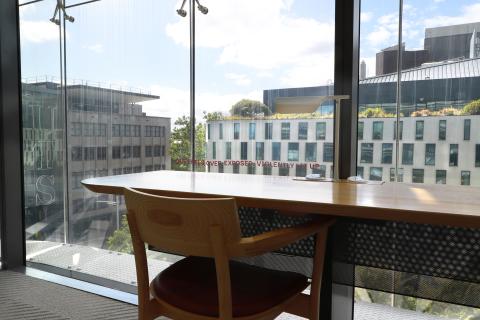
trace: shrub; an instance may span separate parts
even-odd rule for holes
[[[411,113],[411,116],[414,117],[423,117],[432,116],[432,112],[430,110],[426,109],[421,109],[423,110],[418,110]]]
[[[389,113],[385,112],[382,108],[378,107],[374,108],[368,108],[360,112],[359,115],[360,118],[383,118],[392,117],[396,116],[392,113]]]
[[[480,115],[480,99],[478,99],[472,101],[466,105],[464,106],[463,111],[464,114],[476,115]]]

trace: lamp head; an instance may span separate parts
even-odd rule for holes
[[[76,20],[75,19],[73,16],[68,16],[70,15],[65,14],[65,19],[72,23]]]
[[[176,10],[178,15],[180,15],[182,17],[186,17],[187,13],[186,10],[182,9],[177,9],[179,10]]]
[[[204,6],[197,2],[198,4],[198,9],[201,13],[206,14],[208,13],[208,8]]]

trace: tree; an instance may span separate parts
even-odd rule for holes
[[[224,116],[221,112],[215,111],[216,112],[211,112],[207,113],[205,110],[204,113],[203,119],[207,121],[213,121],[224,120],[225,117]]]
[[[231,115],[235,116],[249,117],[253,117],[263,115],[267,116],[271,114],[271,111],[268,106],[259,101],[244,99],[240,100],[240,101],[233,105],[230,111]]]
[[[126,214],[121,219],[121,225],[119,229],[114,231],[113,235],[110,236],[107,240],[107,249],[113,251],[126,253],[133,254],[133,247]]]
[[[170,139],[170,152],[172,164],[172,170],[187,171],[190,167],[191,152],[190,133],[191,133],[190,126],[190,118],[186,116],[182,116],[175,121],[173,130],[172,131]],[[206,142],[205,125],[200,123],[196,125],[195,150],[195,156],[196,160],[201,161],[205,160],[206,154]],[[205,167],[201,165],[196,165],[196,171],[204,171]]]

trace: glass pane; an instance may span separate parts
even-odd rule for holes
[[[19,8],[20,20],[21,57],[22,71],[22,111],[24,175],[25,229],[25,236],[27,243],[27,257],[32,254],[31,249],[42,243],[65,242],[68,234],[68,225],[65,220],[66,216],[64,187],[66,183],[65,168],[65,159],[70,155],[66,154],[64,133],[65,129],[64,114],[65,107],[62,89],[60,85],[60,27],[49,21],[57,2],[53,0],[46,0],[38,3],[23,6]],[[72,183],[78,187],[78,181],[72,176]],[[40,64],[38,58],[42,56]]]
[[[135,283],[133,256],[116,255],[108,262],[117,261],[119,266],[96,265],[92,262],[112,257],[111,251],[132,253],[123,197],[98,194],[86,190],[80,182],[85,178],[172,169],[190,170],[189,81],[189,50],[169,36],[171,23],[177,22],[179,30],[188,34],[189,21],[176,16],[176,1],[134,0],[102,0],[68,8],[81,1],[67,1],[66,15],[62,11],[53,18],[57,1],[46,0],[20,7],[23,85],[23,114],[27,257],[33,262],[48,264],[61,268],[69,268],[129,284]],[[149,251],[148,256],[172,262],[178,258]],[[59,37],[60,31],[55,19],[62,21],[66,18],[65,39]],[[197,132],[202,145],[205,140],[205,129],[199,125]],[[61,71],[67,72],[65,91],[60,87]],[[103,274],[101,270],[107,270],[112,267],[120,268],[121,272]],[[210,145],[211,155],[219,156],[216,145]],[[58,247],[58,242],[65,242],[71,245]],[[170,124],[173,117],[176,124]],[[161,266],[158,261],[152,265]],[[200,148],[197,153],[205,152]]]
[[[234,0],[228,1],[212,0],[204,3],[210,9],[206,16],[196,11],[196,105],[197,121],[212,129],[212,135],[206,136],[207,150],[215,143],[217,150],[215,160],[211,152],[207,152],[206,159],[211,166],[211,172],[220,172],[218,164],[222,163],[224,173],[238,172],[242,174],[303,176],[317,171],[326,163],[333,162],[333,101],[325,101],[324,96],[333,94],[334,46],[334,0],[275,1]],[[188,35],[177,32],[175,24],[171,37],[182,39],[181,44],[188,45]],[[221,126],[223,133],[223,140],[217,133]],[[324,169],[323,174],[330,178],[331,172]]]

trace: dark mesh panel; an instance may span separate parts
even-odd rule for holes
[[[255,208],[240,207],[238,210],[240,221],[241,230],[244,237],[249,237],[276,229],[289,227],[307,222],[312,220],[312,218],[308,216],[288,216],[279,214],[278,211]],[[295,256],[312,258],[314,254],[314,245],[315,247],[314,236],[299,241],[279,250],[278,253]]]

